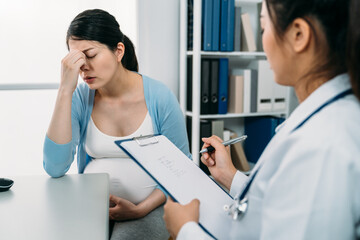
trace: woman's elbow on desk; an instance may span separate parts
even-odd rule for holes
[[[52,177],[54,178],[58,178],[64,176],[68,169],[68,168],[64,170],[57,166],[55,166],[44,159],[43,163],[43,167],[47,174]]]

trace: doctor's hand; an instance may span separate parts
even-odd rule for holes
[[[170,234],[173,239],[177,239],[176,238],[180,230],[184,224],[191,221],[198,222],[199,220],[199,208],[200,202],[196,199],[192,200],[189,204],[183,205],[176,203],[169,197],[167,200],[166,204],[164,206],[164,216],[163,216],[166,226],[166,227]]]
[[[214,178],[228,189],[230,189],[233,178],[237,171],[233,164],[230,156],[229,147],[225,147],[222,143],[222,139],[214,135],[209,138],[202,138],[203,143],[204,141],[203,149],[212,145],[215,149],[215,151],[210,153],[203,153],[201,159],[201,160],[208,168],[211,174]]]
[[[70,52],[62,59],[61,64],[61,81],[59,89],[72,93],[75,91],[77,85],[79,73],[82,66],[86,64],[86,57],[84,53],[79,50],[70,50]]]
[[[110,199],[109,216],[110,219],[116,221],[120,221],[125,220],[134,219],[142,217],[139,210],[139,207],[131,202],[125,199],[112,195],[110,195]]]

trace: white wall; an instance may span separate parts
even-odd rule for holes
[[[138,0],[138,55],[140,70],[143,74],[161,81],[165,83],[173,92],[178,98],[179,80],[179,32],[180,0]]]
[[[67,53],[65,41],[66,33],[68,27],[71,21],[77,14],[86,9],[99,8],[106,10],[115,16],[118,21],[123,32],[137,43],[136,1],[122,0],[13,0],[11,1],[0,1],[0,48],[1,56],[0,60],[1,72],[0,83],[58,82],[60,71],[60,61]]]
[[[1,113],[0,126],[0,177],[16,175],[30,175],[45,174],[42,167],[42,151],[44,138],[50,119],[56,95],[57,90],[32,90],[30,91],[0,91],[0,109]],[[73,168],[71,172],[76,172],[76,168]]]
[[[136,1],[122,0],[13,0],[11,1],[0,1],[0,70],[1,74],[0,81],[0,177],[19,175],[30,175],[45,174],[42,165],[42,150],[44,137],[51,117],[57,90],[1,90],[5,84],[58,83],[60,75],[60,61],[67,53],[65,38],[67,28],[71,21],[77,14],[86,9],[101,8],[114,15],[120,24],[122,31],[137,45],[137,26]],[[73,167],[70,172],[77,172],[76,167]],[[11,86],[16,89],[16,85]]]

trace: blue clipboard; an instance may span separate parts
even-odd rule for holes
[[[233,200],[231,196],[214,181],[208,176],[190,159],[169,140],[164,135],[150,135],[138,137],[130,139],[115,141],[115,144],[118,146],[132,159],[170,196],[177,202],[182,204],[186,204],[195,198],[200,199],[200,215],[199,224],[201,228],[214,238],[221,239],[228,239],[229,237],[232,220],[228,213],[223,210],[224,205],[230,205]]]

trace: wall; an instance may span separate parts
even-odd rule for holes
[[[167,85],[178,98],[179,84],[179,38],[180,0],[138,0],[138,45],[138,55],[140,68],[140,72],[151,77],[161,81]]]

